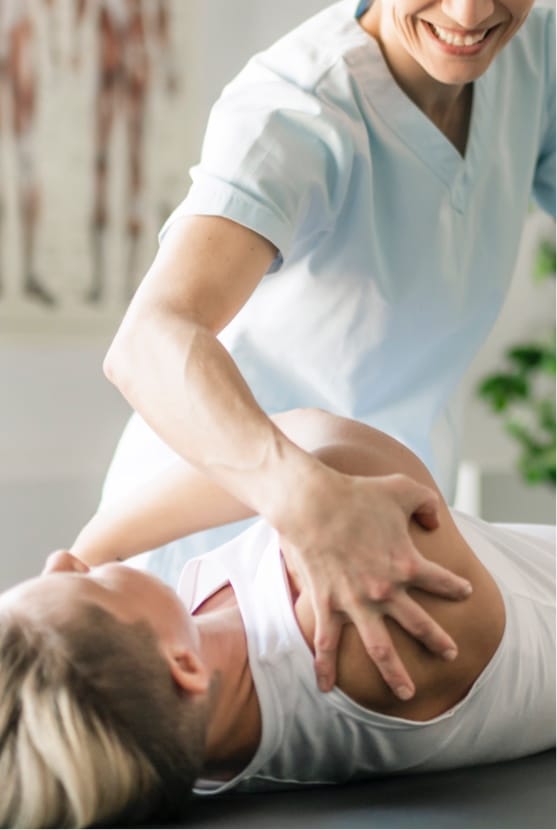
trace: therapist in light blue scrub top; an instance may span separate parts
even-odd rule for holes
[[[211,112],[199,164],[191,170],[192,187],[163,228],[158,254],[131,303],[105,360],[105,371],[136,411],[114,457],[103,494],[107,502],[135,480],[149,478],[179,454],[266,518],[290,543],[300,580],[309,586],[317,622],[314,645],[316,677],[323,692],[334,685],[336,652],[344,621],[352,619],[387,685],[401,697],[413,695],[414,684],[392,645],[388,630],[394,620],[442,658],[450,659],[457,644],[412,600],[411,587],[462,600],[471,589],[458,575],[430,565],[409,540],[410,520],[432,529],[438,520],[435,494],[406,477],[350,479],[291,443],[268,415],[297,406],[319,407],[366,422],[392,434],[419,455],[451,498],[459,446],[450,400],[460,378],[492,326],[508,289],[522,228],[532,197],[548,213],[555,209],[555,21],[552,9],[532,8],[533,0],[375,0],[374,4],[340,0],[253,58],[225,89]],[[187,557],[215,545],[206,535],[151,554],[150,567],[171,582]]]

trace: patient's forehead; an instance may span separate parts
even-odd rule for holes
[[[76,610],[85,601],[102,603],[102,586],[85,579],[79,578],[76,574],[60,573],[53,573],[46,577],[42,576],[29,579],[12,587],[0,595],[0,611],[9,611],[24,612],[27,617],[34,617],[38,615],[45,617],[63,619]]]
[[[143,620],[149,623],[158,639],[165,642],[199,643],[199,636],[189,613],[175,591],[156,577],[118,563],[106,563],[85,571],[65,570],[48,572],[15,586],[0,596],[0,614],[9,609],[41,625],[46,623],[58,626],[74,620],[87,606],[94,605],[103,609],[116,619],[125,623]]]

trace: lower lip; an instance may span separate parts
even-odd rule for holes
[[[486,46],[492,39],[498,26],[492,27],[483,39],[477,43],[467,46],[459,46],[447,43],[438,38],[434,33],[429,23],[422,21],[425,29],[430,38],[434,41],[441,50],[447,54],[459,57],[472,57],[477,55],[483,51]]]

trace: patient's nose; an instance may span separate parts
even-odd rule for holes
[[[90,570],[89,566],[70,552],[66,550],[58,550],[48,555],[42,574],[47,574],[57,572],[67,572],[86,573]]]

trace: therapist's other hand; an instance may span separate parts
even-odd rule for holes
[[[87,573],[91,570],[88,565],[69,551],[65,549],[60,549],[54,551],[48,555],[41,573],[42,576],[58,572],[66,572],[70,571],[78,573]]]
[[[343,625],[349,620],[354,623],[369,655],[386,683],[399,699],[408,700],[415,694],[415,687],[391,640],[384,617],[390,617],[432,652],[450,660],[457,656],[456,643],[407,592],[412,586],[453,600],[465,599],[473,589],[468,581],[422,556],[415,546],[409,533],[409,521],[413,517],[428,530],[438,526],[438,496],[434,491],[404,475],[393,475],[373,478],[345,475],[332,471],[332,480],[327,482],[305,515],[303,527],[283,531],[284,549],[288,564],[308,591],[315,616],[315,670],[321,691],[329,691],[335,683],[337,651]]]

